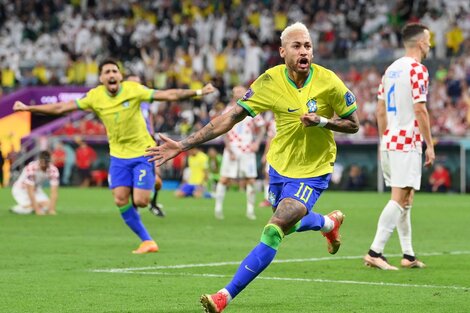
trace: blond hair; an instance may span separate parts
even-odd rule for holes
[[[284,42],[284,41],[289,34],[295,31],[302,31],[306,33],[310,38],[310,33],[308,29],[304,24],[300,22],[295,22],[297,23],[292,24],[285,28],[281,34],[280,38],[281,40],[281,46]]]

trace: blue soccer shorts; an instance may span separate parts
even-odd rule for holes
[[[123,186],[126,187],[148,190],[153,190],[155,182],[155,171],[153,162],[148,162],[149,157],[141,157],[125,159],[111,156],[108,179],[110,189]]]
[[[269,169],[269,178],[270,182],[269,187],[269,200],[275,209],[283,198],[292,198],[304,204],[310,212],[319,198],[322,192],[328,188],[328,185],[331,178],[331,173],[317,177],[309,178],[290,178],[281,175],[271,167]]]

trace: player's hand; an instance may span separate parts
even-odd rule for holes
[[[15,101],[14,105],[13,106],[13,111],[17,112],[18,111],[26,111],[28,110],[28,106],[23,103],[24,102],[19,101]]]
[[[250,148],[251,152],[255,152],[254,153],[258,152],[259,148],[259,143],[255,142],[252,142]]]
[[[302,123],[305,127],[309,127],[318,125],[320,122],[320,116],[319,116],[315,113],[307,113],[300,117],[300,119]]]
[[[433,164],[435,160],[435,153],[433,147],[429,147],[429,145],[426,149],[425,154],[425,161],[424,166],[427,167],[431,167]]]
[[[155,161],[156,166],[160,166],[169,160],[173,158],[183,151],[180,143],[169,138],[169,137],[159,134],[159,136],[163,144],[161,145],[147,148],[146,151],[145,156],[150,156],[151,158],[147,161],[151,162]]]
[[[217,89],[210,83],[206,84],[202,89],[202,94],[204,95],[212,93]]]

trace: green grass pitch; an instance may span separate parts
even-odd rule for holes
[[[64,188],[60,192],[57,216],[18,216],[7,212],[13,203],[9,189],[0,189],[0,312],[8,313],[121,312],[145,313],[202,312],[199,302],[200,294],[216,292],[230,280],[238,264],[257,243],[263,227],[271,215],[270,209],[256,208],[257,221],[245,219],[245,197],[243,193],[228,192],[225,203],[225,221],[215,220],[213,216],[214,199],[175,199],[170,191],[161,192],[160,202],[164,203],[167,217],[158,219],[145,210],[141,211],[144,222],[160,246],[160,252],[147,255],[134,255],[130,252],[138,246],[138,239],[122,222],[109,190]],[[273,263],[228,306],[226,313],[291,312],[470,312],[470,195],[452,194],[444,195],[417,193],[412,213],[414,247],[419,257],[429,266],[425,270],[413,269],[386,272],[365,267],[361,258],[367,251],[375,233],[377,219],[390,194],[330,192],[326,191],[315,208],[319,213],[327,213],[335,209],[342,209],[346,215],[342,230],[343,244],[337,255],[329,256],[324,239],[318,232],[296,233],[285,238]],[[399,238],[394,234],[385,251],[391,263],[398,266],[400,258]]]

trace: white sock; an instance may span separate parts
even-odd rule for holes
[[[321,229],[322,232],[327,233],[331,231],[334,227],[334,222],[328,215],[324,215],[324,219],[325,221],[323,227]]]
[[[384,208],[379,218],[376,234],[373,242],[370,249],[378,253],[382,253],[386,244],[393,232],[397,224],[401,214],[403,210],[397,202],[390,199]]]
[[[249,215],[254,215],[254,210],[256,194],[254,188],[253,184],[247,184],[246,187],[247,206],[247,209],[246,214]]]
[[[218,291],[219,292],[225,294],[227,298],[227,303],[229,303],[232,299],[232,297],[226,288],[224,288]]]
[[[223,184],[219,182],[216,187],[215,204],[215,212],[218,213],[222,213],[223,209],[223,203],[226,191],[226,186]]]
[[[397,226],[397,230],[403,254],[406,254],[411,256],[415,256],[412,246],[412,240],[411,217],[411,206],[406,206],[401,215],[398,221]]]
[[[268,200],[269,198],[269,185],[268,183],[264,183],[264,200]]]

